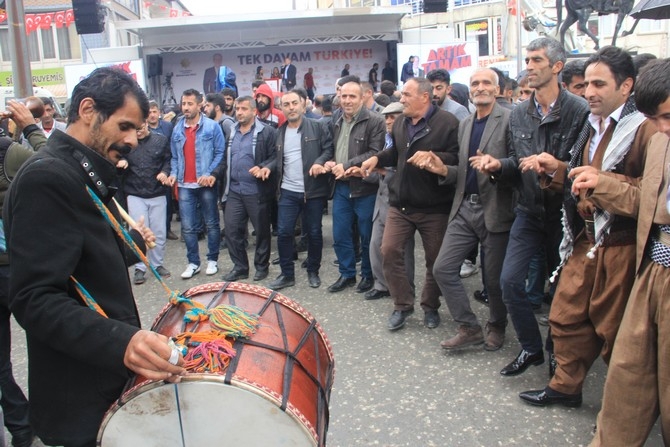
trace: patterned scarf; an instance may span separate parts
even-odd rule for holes
[[[633,95],[631,95],[624,106],[620,118],[613,132],[612,138],[605,151],[602,164],[601,171],[614,171],[620,164],[628,152],[634,140],[638,127],[644,122],[645,116],[637,110]],[[560,261],[559,265],[553,273],[550,281],[554,282],[560,270],[572,253],[576,236],[583,227],[583,221],[580,217],[577,210],[577,203],[579,198],[571,193],[572,181],[566,181],[565,194],[562,212],[563,236],[559,249]],[[605,210],[597,209],[594,214],[595,242],[587,254],[590,259],[594,259],[597,248],[602,245],[604,238],[609,232],[615,216]],[[568,172],[574,168],[582,165],[584,150],[588,150],[587,144],[591,134],[591,124],[586,121],[570,153],[571,157],[568,167]]]

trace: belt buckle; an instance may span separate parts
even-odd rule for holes
[[[480,203],[480,198],[478,194],[471,194],[466,197],[467,202],[472,205],[476,205]]]

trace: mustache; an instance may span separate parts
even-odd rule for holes
[[[131,146],[126,145],[122,145],[114,144],[108,149],[118,152],[120,155],[125,156],[129,155],[132,150]]]

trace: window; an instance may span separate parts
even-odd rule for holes
[[[51,27],[48,29],[40,29],[41,38],[42,42],[42,53],[43,59],[56,59],[56,53],[55,49],[53,31]]]
[[[38,33],[34,32],[27,35],[27,40],[29,55],[29,60],[32,62],[39,61],[41,60],[40,53],[38,38]]]
[[[10,51],[9,44],[9,33],[7,28],[0,28],[0,60],[5,61],[11,61]]]
[[[69,29],[65,27],[60,28],[56,28],[56,32],[58,44],[59,59],[72,59],[72,55],[70,38]]]

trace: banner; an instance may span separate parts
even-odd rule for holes
[[[90,74],[94,69],[101,67],[111,67],[118,68],[131,75],[138,83],[142,89],[146,90],[144,65],[142,60],[132,60],[123,62],[96,64],[91,64],[69,65],[64,67],[65,73],[65,79],[67,87],[67,97],[71,97],[73,89],[79,82]]]
[[[62,67],[57,68],[41,69],[31,69],[32,77],[32,84],[39,86],[57,85],[65,83],[65,73]],[[13,86],[13,75],[11,71],[0,71],[0,86]]]
[[[39,29],[49,29],[55,22],[56,28],[69,27],[74,21],[74,13],[72,9],[71,9],[54,12],[35,14],[25,14],[24,20],[26,32],[27,35]],[[0,24],[5,22],[8,19],[5,10],[0,13]]]
[[[251,94],[251,83],[254,81],[257,67],[262,67],[264,78],[272,78],[273,68],[281,69],[287,56],[297,68],[296,85],[302,88],[304,75],[310,67],[314,69],[313,78],[315,82],[317,94],[335,92],[335,84],[346,64],[350,66],[349,70],[350,74],[359,76],[362,81],[368,81],[368,74],[374,63],[379,63],[378,78],[381,79],[381,71],[387,60],[387,43],[378,41],[337,44],[297,45],[282,47],[269,47],[183,53],[163,53],[163,82],[167,74],[173,73],[171,80],[175,97],[178,101],[181,93],[188,88],[193,88],[203,92],[203,81],[205,70],[213,66],[213,55],[221,54],[223,65],[230,67],[236,75],[239,94]]]

